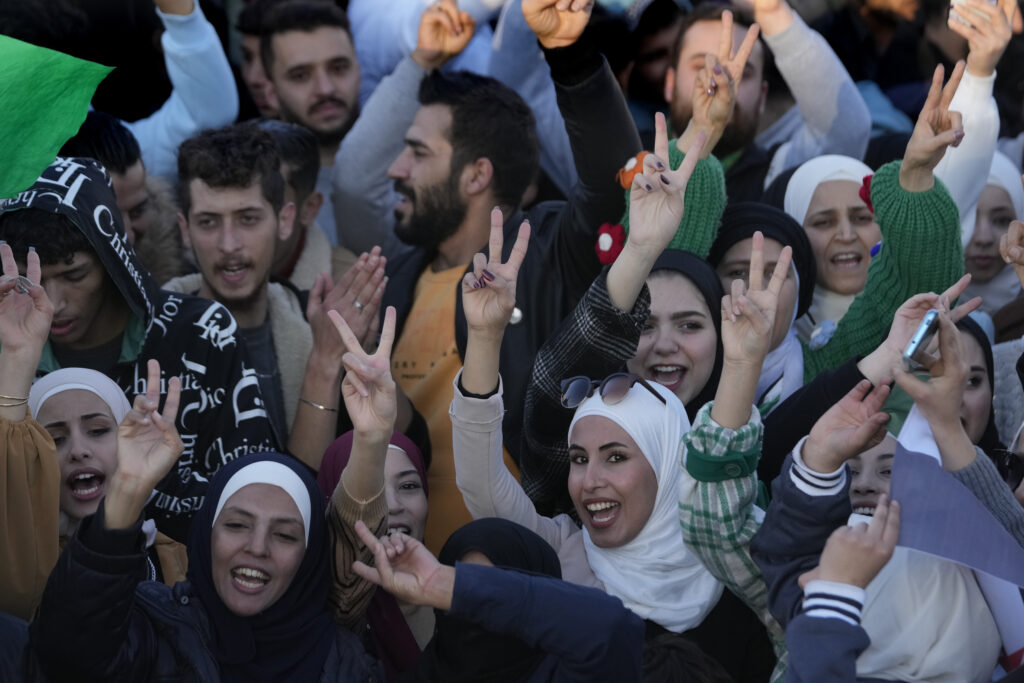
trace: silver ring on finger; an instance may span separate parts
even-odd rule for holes
[[[361,311],[364,307],[364,305],[360,302],[358,300],[354,300],[353,304],[355,308],[359,311]]]

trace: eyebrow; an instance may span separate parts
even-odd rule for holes
[[[112,416],[102,413],[92,413],[79,416],[79,419],[83,421],[99,417],[100,418],[112,419]],[[66,420],[54,421],[43,426],[48,429],[51,428],[66,427],[69,422]]]
[[[413,475],[419,476],[419,472],[414,469],[402,471],[397,474],[397,478],[402,478],[406,476]]]
[[[251,519],[257,518],[254,514],[236,506],[225,507],[225,512],[229,511]],[[271,519],[272,523],[290,523],[304,526],[302,521],[292,517],[279,517]]]
[[[970,367],[970,372],[987,372],[986,368],[976,365],[974,365]]]
[[[407,137],[405,140],[405,145],[413,148],[425,150],[430,152],[430,147],[426,143],[421,140],[414,138]]]
[[[675,320],[690,317],[707,317],[703,312],[696,310],[685,310],[681,311],[675,312],[670,315],[670,320]]]

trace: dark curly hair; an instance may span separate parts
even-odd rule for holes
[[[299,125],[271,119],[262,119],[258,123],[261,129],[269,133],[274,139],[281,160],[290,170],[285,180],[294,190],[296,203],[300,204],[314,191],[320,167],[320,159],[317,138],[309,129]]]
[[[349,19],[345,11],[333,3],[325,0],[289,0],[282,3],[264,7],[263,21],[260,32],[260,54],[267,77],[271,75],[274,56],[272,40],[274,35],[292,31],[310,33],[322,27],[331,27],[343,29],[352,40],[352,34]]]
[[[96,253],[81,230],[65,215],[33,209],[23,209],[0,214],[0,238],[9,244],[17,261],[24,264],[30,246],[35,247],[42,265],[52,265],[60,263],[70,264],[76,252]]]
[[[454,178],[467,165],[480,158],[490,159],[494,170],[493,190],[498,203],[518,208],[526,188],[534,180],[539,168],[539,147],[534,116],[525,101],[515,92],[495,79],[463,71],[451,73],[433,71],[421,80],[418,97],[421,105],[447,105],[451,110],[452,122],[448,137],[452,146],[451,173]]]
[[[129,168],[141,160],[141,151],[136,138],[121,120],[108,114],[94,110],[89,112],[79,131],[64,144],[59,153],[62,157],[88,157],[98,160],[110,173],[125,174]]]
[[[273,137],[252,121],[218,129],[205,131],[181,144],[178,154],[178,190],[180,205],[186,217],[191,209],[190,182],[194,179],[201,179],[207,186],[219,188],[246,188],[259,181],[263,196],[278,213],[284,204],[284,181],[280,172],[280,158]]]

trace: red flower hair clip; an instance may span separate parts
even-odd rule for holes
[[[859,196],[865,203],[870,211],[874,213],[873,205],[871,199],[871,186],[873,174],[869,174],[864,176],[862,181],[862,185],[859,190]]]
[[[626,234],[622,224],[615,224],[605,223],[599,229],[597,241],[595,245],[595,250],[599,260],[602,265],[609,265],[613,263],[622,251],[626,240]]]

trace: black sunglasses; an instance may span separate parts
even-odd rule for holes
[[[1007,483],[1011,490],[1016,490],[1024,479],[1024,458],[1009,450],[998,450],[993,453],[993,457],[998,471],[1003,480]]]
[[[606,404],[616,404],[623,400],[634,384],[639,384],[652,393],[658,400],[667,405],[666,399],[644,379],[636,374],[619,372],[610,375],[603,380],[592,380],[585,376],[577,376],[562,380],[561,386],[561,404],[567,408],[575,408],[592,395],[596,389]]]

